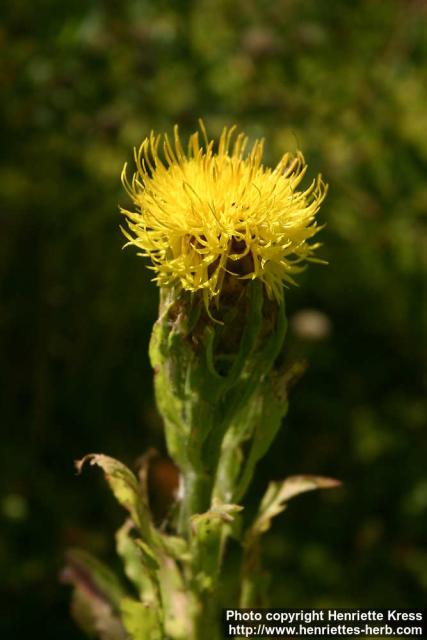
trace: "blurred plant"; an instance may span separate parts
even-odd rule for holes
[[[200,123],[205,145],[200,145],[197,132],[190,137],[186,154],[175,127],[173,148],[165,134],[163,141],[163,161],[159,153],[161,137],[152,134],[135,153],[137,171],[129,183],[124,169],[123,182],[136,207],[136,212],[124,210],[128,223],[127,239],[151,259],[156,281],[160,286],[160,307],[150,343],[150,359],[154,370],[157,406],[163,418],[168,452],[180,471],[180,485],[171,508],[159,527],[150,502],[148,479],[151,455],[144,458],[138,478],[119,461],[101,454],[88,455],[77,464],[79,471],[86,460],[102,469],[117,500],[128,512],[128,519],[116,535],[117,550],[124,563],[125,573],[138,593],[133,595],[108,569],[82,551],[70,551],[64,577],[74,585],[73,611],[82,628],[103,638],[201,639],[209,626],[211,639],[219,637],[219,588],[226,542],[231,537],[241,542],[241,568],[234,601],[242,606],[259,606],[267,603],[260,558],[260,539],[291,497],[310,489],[336,487],[336,480],[312,476],[296,476],[269,485],[253,522],[245,529],[241,521],[242,501],[253,476],[256,464],[271,446],[287,409],[287,384],[291,376],[281,359],[287,324],[283,288],[319,245],[308,243],[318,230],[315,217],[327,191],[320,176],[304,191],[297,190],[307,169],[302,154],[285,154],[273,170],[262,165],[263,142],[258,140],[245,156],[248,138],[225,127],[216,146]]]

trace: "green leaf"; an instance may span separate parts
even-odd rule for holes
[[[241,475],[233,498],[240,501],[243,497],[247,490],[254,474],[256,465],[261,458],[266,454],[273,442],[281,425],[288,408],[288,402],[285,388],[279,390],[276,378],[272,373],[264,382],[260,389],[260,393],[258,411],[255,415],[255,422],[252,440],[248,456],[243,465],[243,470]]]
[[[170,557],[164,556],[158,573],[162,596],[163,616],[166,637],[170,640],[186,640],[193,637],[192,630],[195,608],[197,604],[194,598],[194,594],[185,581],[181,570],[177,563]]]
[[[129,635],[129,640],[164,640],[163,630],[158,610],[151,604],[136,601],[129,598],[124,598],[121,604],[121,613],[124,626]]]
[[[152,562],[151,567],[147,567],[143,553],[137,539],[131,534],[134,529],[133,521],[129,520],[116,532],[116,545],[117,551],[123,561],[125,574],[138,590],[141,599],[148,602],[157,602],[158,598],[158,588],[157,581],[153,582],[153,566],[157,565],[156,559]]]
[[[158,542],[159,542],[159,546],[164,552],[168,556],[173,559],[181,562],[188,563],[191,559],[191,553],[187,541],[178,536],[168,535],[159,533]]]
[[[261,330],[256,336],[253,353],[247,355],[244,368],[237,383],[227,396],[220,425],[207,443],[207,447],[214,455],[219,444],[221,448],[219,464],[214,495],[220,499],[240,502],[250,483],[257,463],[265,454],[273,442],[287,409],[286,387],[282,375],[273,369],[274,363],[282,348],[287,326],[284,302],[277,309],[276,314],[271,321],[274,325],[266,336]],[[242,444],[249,442],[247,457],[241,454]]]
[[[236,513],[240,512],[244,508],[240,506],[232,504],[224,504],[216,500],[210,510],[203,514],[194,515],[191,519],[192,533],[192,543],[193,559],[195,571],[200,586],[202,590],[209,589],[213,587],[218,576],[221,562],[222,550],[224,540]]]

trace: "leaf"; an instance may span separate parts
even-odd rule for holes
[[[340,486],[340,482],[334,479],[318,476],[304,475],[290,477],[282,481],[270,483],[260,505],[257,517],[246,533],[244,539],[244,556],[242,570],[242,576],[240,602],[240,607],[259,607],[266,606],[265,599],[266,574],[262,570],[260,554],[260,536],[270,528],[273,518],[285,510],[290,499],[300,494],[311,490],[325,488],[334,488]]]
[[[126,640],[127,634],[119,618],[113,615],[111,607],[105,602],[87,594],[87,593],[79,588],[75,588],[72,598],[71,605],[71,613],[74,619],[85,634],[90,635],[95,635],[102,640]]]
[[[67,554],[67,562],[61,577],[63,582],[72,584],[74,588],[71,608],[73,616],[81,628],[88,634],[95,634],[103,640],[125,640],[126,634],[119,618],[120,603],[126,594],[120,582],[113,572],[101,562],[84,551],[76,550],[70,550]]]
[[[157,584],[153,584],[153,578],[152,571],[148,568],[144,562],[144,556],[138,542],[131,534],[134,526],[131,520],[127,520],[121,528],[116,532],[116,548],[119,555],[123,561],[125,574],[138,590],[140,598],[148,602],[155,602],[158,598],[158,588]]]
[[[132,536],[133,523],[129,520],[119,530],[116,535],[118,551],[124,562],[125,573],[137,588],[141,599],[146,607],[153,607],[158,613],[159,620],[164,620],[165,629],[167,637],[174,640],[186,640],[191,634],[191,617],[189,611],[191,594],[184,585],[181,572],[174,558],[179,559],[185,558],[187,564],[191,558],[187,543],[181,538],[159,534],[160,547],[156,551],[156,556],[150,547],[141,540]]]
[[[124,598],[121,604],[121,613],[124,626],[129,635],[129,640],[162,640],[164,639],[162,626],[157,609],[153,605],[133,600],[129,598]]]
[[[290,499],[302,493],[316,489],[331,488],[335,488],[341,485],[340,481],[330,478],[320,476],[308,475],[301,475],[297,476],[292,476],[282,481],[270,483],[264,496],[261,503],[258,515],[250,530],[251,535],[260,535],[270,528],[272,519],[286,509],[287,503]]]
[[[192,540],[192,547],[195,570],[199,572],[198,579],[202,589],[210,589],[213,585],[219,572],[222,552],[222,544],[226,533],[234,519],[234,515],[244,509],[241,506],[232,504],[225,504],[215,500],[211,509],[205,513],[195,515],[191,518]]]
[[[71,549],[67,551],[65,568],[62,575],[64,581],[71,584],[81,586],[107,600],[117,609],[118,609],[125,592],[124,588],[118,578],[110,568],[93,556],[87,552],[79,549]]]
[[[165,556],[159,571],[159,581],[161,586],[162,600],[164,615],[165,636],[171,640],[186,640],[193,637],[191,630],[195,612],[194,593],[185,582],[181,571],[176,562],[171,558]]]
[[[193,531],[198,537],[207,531],[212,524],[214,528],[218,528],[225,523],[230,524],[233,520],[233,514],[240,512],[243,508],[242,506],[233,504],[225,504],[217,500],[215,500],[210,510],[203,514],[197,514],[192,517],[192,525]]]
[[[229,395],[226,404],[226,411],[222,413],[224,436],[222,440],[220,461],[216,478],[215,495],[222,499],[240,502],[252,479],[256,464],[265,454],[273,442],[287,409],[287,393],[282,373],[275,371],[272,367],[282,347],[287,325],[284,303],[278,308],[274,328],[267,338],[263,337],[254,353],[247,359],[243,379]],[[221,437],[221,429],[216,429],[215,433],[217,437]],[[214,450],[212,439],[207,445]],[[243,456],[243,447],[246,452]]]
[[[84,464],[88,462],[92,465],[96,465],[102,468],[105,474],[106,479],[114,495],[118,501],[129,513],[134,523],[140,530],[147,541],[151,541],[153,534],[149,510],[140,487],[140,485],[135,475],[123,464],[114,458],[101,454],[89,454],[75,463],[78,472],[80,473]]]
[[[187,563],[191,560],[191,554],[186,540],[178,536],[168,535],[160,533],[158,539],[159,545],[166,555],[175,560]]]

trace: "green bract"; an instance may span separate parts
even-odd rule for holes
[[[154,328],[150,346],[150,355],[155,374],[155,388],[158,407],[164,419],[167,444],[170,454],[182,471],[183,486],[179,527],[182,534],[189,527],[189,515],[202,512],[210,507],[213,497],[228,501],[241,498],[249,482],[255,463],[267,450],[286,410],[286,400],[284,389],[279,389],[272,373],[273,365],[282,347],[286,329],[284,303],[278,306],[264,299],[262,285],[256,281],[241,289],[240,298],[221,308],[222,324],[211,319],[205,312],[198,299],[186,293],[176,294],[174,289],[162,289],[159,316]],[[250,456],[245,459],[240,451],[243,443],[250,443]]]

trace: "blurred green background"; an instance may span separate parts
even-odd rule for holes
[[[76,0],[72,3],[16,0],[2,8],[0,81],[2,87],[1,204],[1,399],[2,447],[0,504],[2,597],[1,631],[14,638],[32,635],[65,640],[82,637],[68,617],[69,592],[58,580],[65,547],[81,545],[114,564],[113,533],[123,516],[96,471],[76,478],[72,461],[90,451],[102,451],[131,464],[150,445],[163,449],[160,423],[154,408],[147,346],[158,298],[145,266],[132,249],[123,252],[117,204],[128,204],[119,181],[121,166],[150,129],[164,130],[178,122],[184,135],[195,128],[201,115],[213,135],[226,123],[238,123],[252,136],[267,136],[267,162],[276,162],[286,149],[303,149],[313,177],[320,170],[332,187],[320,217],[327,225],[321,234],[328,267],[312,266],[286,296],[292,326],[287,343],[289,358],[307,358],[309,369],[292,391],[290,412],[276,445],[261,465],[249,499],[254,502],[269,481],[293,473],[320,473],[343,479],[343,489],[300,497],[276,523],[266,539],[265,565],[273,571],[272,595],[275,606],[424,606],[427,589],[426,361],[427,357],[427,81],[427,5],[426,1],[204,0],[194,1]]]

